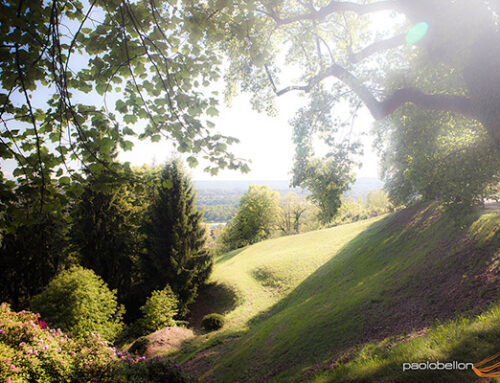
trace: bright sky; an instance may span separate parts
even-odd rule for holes
[[[292,141],[292,128],[288,123],[298,108],[304,104],[305,99],[297,94],[288,93],[278,98],[277,105],[279,113],[278,117],[271,117],[253,110],[246,95],[240,95],[233,102],[231,107],[222,107],[219,116],[213,120],[216,125],[216,130],[223,134],[239,138],[241,143],[232,145],[232,151],[236,156],[251,160],[251,172],[246,174],[233,170],[221,170],[217,176],[212,176],[202,170],[207,164],[202,162],[197,168],[191,170],[193,178],[199,180],[287,180],[291,178],[290,172],[293,164],[294,148]],[[137,141],[132,151],[120,153],[120,160],[127,161],[134,165],[150,164],[154,162],[158,164],[163,162],[173,153],[171,144],[165,141],[157,143],[151,143],[147,141]],[[356,172],[359,177],[378,177],[378,159],[376,154],[372,149],[372,141],[371,137],[364,137],[365,154],[362,159],[363,167]],[[367,111],[363,111],[359,116],[355,124],[355,131],[369,131],[373,120]]]

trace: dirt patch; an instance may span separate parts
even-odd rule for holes
[[[179,327],[168,327],[157,331],[147,336],[151,343],[147,346],[146,351],[144,355],[149,358],[155,355],[159,352],[165,353],[167,352],[174,351],[179,349],[183,341],[187,340],[194,337],[194,332],[190,329]]]

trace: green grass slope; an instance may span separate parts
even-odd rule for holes
[[[236,307],[227,315],[229,326],[212,336],[201,351],[184,355],[186,367],[206,381],[227,382],[352,381],[429,381],[427,376],[421,380],[419,376],[400,372],[402,357],[412,357],[417,361],[438,356],[443,360],[456,354],[476,362],[500,350],[499,321],[498,308],[474,321],[447,322],[439,328],[435,321],[483,313],[500,295],[500,213],[489,212],[470,218],[459,227],[435,205],[418,205],[384,218],[371,220],[320,231],[266,241],[242,250],[226,254],[217,260],[213,280],[234,290],[238,298]],[[474,373],[461,371],[460,381],[474,381]],[[474,343],[475,336],[481,336],[481,342]],[[459,332],[470,342],[460,340]],[[435,342],[440,336],[448,342]],[[226,341],[229,335],[235,336],[231,341]],[[432,353],[430,343],[436,347]]]

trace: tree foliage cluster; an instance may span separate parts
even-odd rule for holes
[[[123,329],[122,319],[124,308],[117,303],[115,291],[110,291],[103,280],[92,271],[79,266],[64,271],[51,281],[41,294],[35,296],[31,303],[33,311],[39,313],[43,319],[53,328],[60,328],[78,338],[85,338],[95,333],[102,335],[107,341],[113,341]]]
[[[317,217],[322,213],[320,209],[294,192],[289,192],[281,198],[278,192],[271,190],[268,186],[260,185],[250,185],[248,191],[242,196],[237,214],[222,230],[216,238],[216,246],[219,252],[222,252],[246,246],[263,240],[275,235],[283,235],[294,234],[319,228],[321,224]]]
[[[385,135],[387,144],[382,150],[383,175],[386,189],[395,205],[405,205],[418,198],[441,201],[446,205],[455,210],[459,209],[464,211],[473,206],[482,204],[487,196],[491,195],[495,186],[500,183],[500,159],[493,144],[483,126],[450,113],[422,111],[408,105],[394,114],[389,123],[379,125],[378,130],[379,137]]]
[[[133,173],[113,160],[115,147],[130,151],[133,137],[157,141],[165,137],[181,152],[189,154],[188,162],[195,167],[200,157],[208,161],[207,171],[214,172],[221,168],[248,170],[247,163],[229,152],[229,145],[238,140],[213,132],[221,94],[210,86],[221,79],[226,85],[224,97],[228,101],[240,91],[249,92],[254,109],[275,114],[274,98],[294,91],[307,94],[307,103],[291,121],[296,152],[293,173],[293,185],[309,188],[316,202],[321,205],[326,223],[338,209],[340,196],[351,180],[355,157],[360,151],[357,132],[353,132],[352,116],[364,105],[376,120],[400,114],[404,118],[409,103],[437,119],[431,126],[445,126],[453,133],[456,124],[441,123],[442,115],[465,120],[467,124],[481,126],[485,133],[470,143],[470,151],[483,152],[485,139],[498,158],[500,141],[500,8],[496,0],[445,0],[301,1],[246,0],[241,2],[210,0],[201,3],[188,0],[135,2],[118,0],[20,2],[11,0],[0,3],[0,45],[0,156],[14,164],[12,175],[0,174],[2,235],[56,216],[62,221],[68,200],[82,194],[88,175],[98,180],[104,172],[119,180],[134,181]],[[24,185],[27,193],[38,193],[30,208],[38,214],[17,214],[19,185]],[[325,157],[318,157],[312,146],[318,138],[329,148]],[[117,94],[113,106],[101,101],[105,94]],[[413,26],[424,22],[426,33],[416,36]],[[353,113],[344,119],[339,111],[348,104]],[[385,11],[387,22],[381,27],[375,20]],[[415,129],[424,134],[427,124],[416,124]]]
[[[338,205],[332,217],[325,221],[325,212],[314,203],[314,198],[309,194],[305,199],[293,192],[289,192],[280,198],[278,193],[265,186],[251,185],[241,200],[239,209],[234,219],[229,222],[225,227],[221,226],[217,228],[215,248],[219,252],[223,252],[252,244],[274,236],[296,234],[318,229],[357,221],[384,214],[393,210],[389,197],[382,189],[368,191],[365,199],[349,197],[345,198],[339,197]]]
[[[388,196],[382,188],[377,190],[370,190],[367,194],[365,199],[349,197],[342,199],[342,203],[337,216],[334,219],[330,225],[337,225],[349,223],[373,217],[393,211],[394,207],[390,201]]]
[[[47,302],[51,310],[40,310],[45,314],[52,310],[56,316],[58,312],[69,320],[78,316],[86,317],[83,313],[68,315],[57,308],[65,299],[69,310],[77,310],[82,304],[86,309],[105,313],[105,307],[97,308],[80,300],[74,302],[63,294],[72,294],[73,287],[82,290],[73,292],[79,297],[86,291],[92,295],[91,299],[102,300],[84,283],[66,283],[66,289],[55,289],[62,294],[60,298],[50,292],[50,285],[45,288],[56,273],[75,263],[95,272],[111,289],[117,292],[118,302],[127,308],[126,320],[130,322],[141,315],[139,308],[144,304],[148,296],[153,295],[141,310],[148,329],[157,322],[164,320],[166,306],[158,308],[158,294],[174,299],[169,315],[184,318],[188,312],[187,307],[196,298],[198,289],[208,278],[212,265],[212,256],[205,246],[206,235],[201,212],[195,208],[195,196],[189,179],[180,160],[171,160],[161,169],[135,169],[136,176],[144,180],[141,184],[118,184],[113,176],[106,181],[88,176],[88,183],[80,197],[67,206],[66,216],[69,227],[47,225],[38,227],[37,235],[30,242],[24,235],[26,228],[20,227],[18,232],[6,234],[0,250],[2,261],[11,260],[4,264],[5,277],[1,282],[1,300],[10,302],[18,308],[24,308],[28,306],[32,297],[44,289],[43,294],[31,303],[38,307]],[[58,263],[40,274],[47,279],[42,279],[33,271],[38,278],[28,279],[26,275],[32,261],[40,262],[40,269],[56,258]],[[90,280],[84,268],[78,273],[73,273],[71,278],[63,272],[53,283],[61,284],[67,279]],[[19,257],[20,249],[26,248],[33,252],[36,245],[47,251],[47,258],[42,258],[38,255]],[[35,242],[39,236],[49,241],[61,241],[62,245],[58,247],[43,247],[43,242]],[[17,208],[22,213],[26,213],[25,205],[19,204]],[[161,318],[151,319],[156,314]],[[8,286],[18,286],[15,290]]]
[[[246,246],[257,242],[267,238],[271,235],[278,220],[279,208],[279,193],[272,191],[269,187],[262,185],[250,185],[249,189],[241,198],[238,211],[236,215],[227,225],[221,237],[221,242],[227,250]]]
[[[195,195],[192,184],[185,171],[180,160],[173,160],[165,165],[161,172],[159,185],[154,190],[154,196],[148,209],[144,223],[146,253],[144,257],[144,268],[150,290],[162,290],[167,282],[179,299],[179,311],[181,316],[185,316],[188,311],[187,307],[196,297],[198,288],[207,280],[212,268],[212,255],[205,245],[206,237],[206,228],[203,222],[203,213],[195,208]]]

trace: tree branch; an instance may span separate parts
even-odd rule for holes
[[[349,62],[353,64],[357,63],[370,56],[376,53],[381,51],[390,49],[395,48],[405,43],[405,34],[401,34],[390,38],[372,43],[357,53],[349,52]]]
[[[326,70],[313,77],[306,85],[302,85],[290,86],[276,92],[278,96],[294,90],[300,90],[308,92],[316,85],[324,79],[328,77],[335,77],[348,86],[360,99],[368,109],[374,118],[378,120],[386,117],[392,113],[405,103],[412,103],[423,109],[454,112],[472,118],[478,118],[476,113],[469,98],[460,95],[438,94],[430,95],[414,88],[405,88],[397,90],[389,96],[384,101],[378,101],[367,87],[356,77],[344,68],[337,64],[333,64]]]
[[[381,1],[368,4],[361,4],[350,2],[340,2],[333,0],[328,4],[315,11],[311,11],[310,13],[296,15],[284,18],[282,18],[274,12],[262,12],[272,17],[275,22],[279,25],[283,25],[292,23],[303,20],[320,20],[333,13],[350,11],[358,14],[359,15],[385,10],[400,10],[400,2],[396,0]]]

